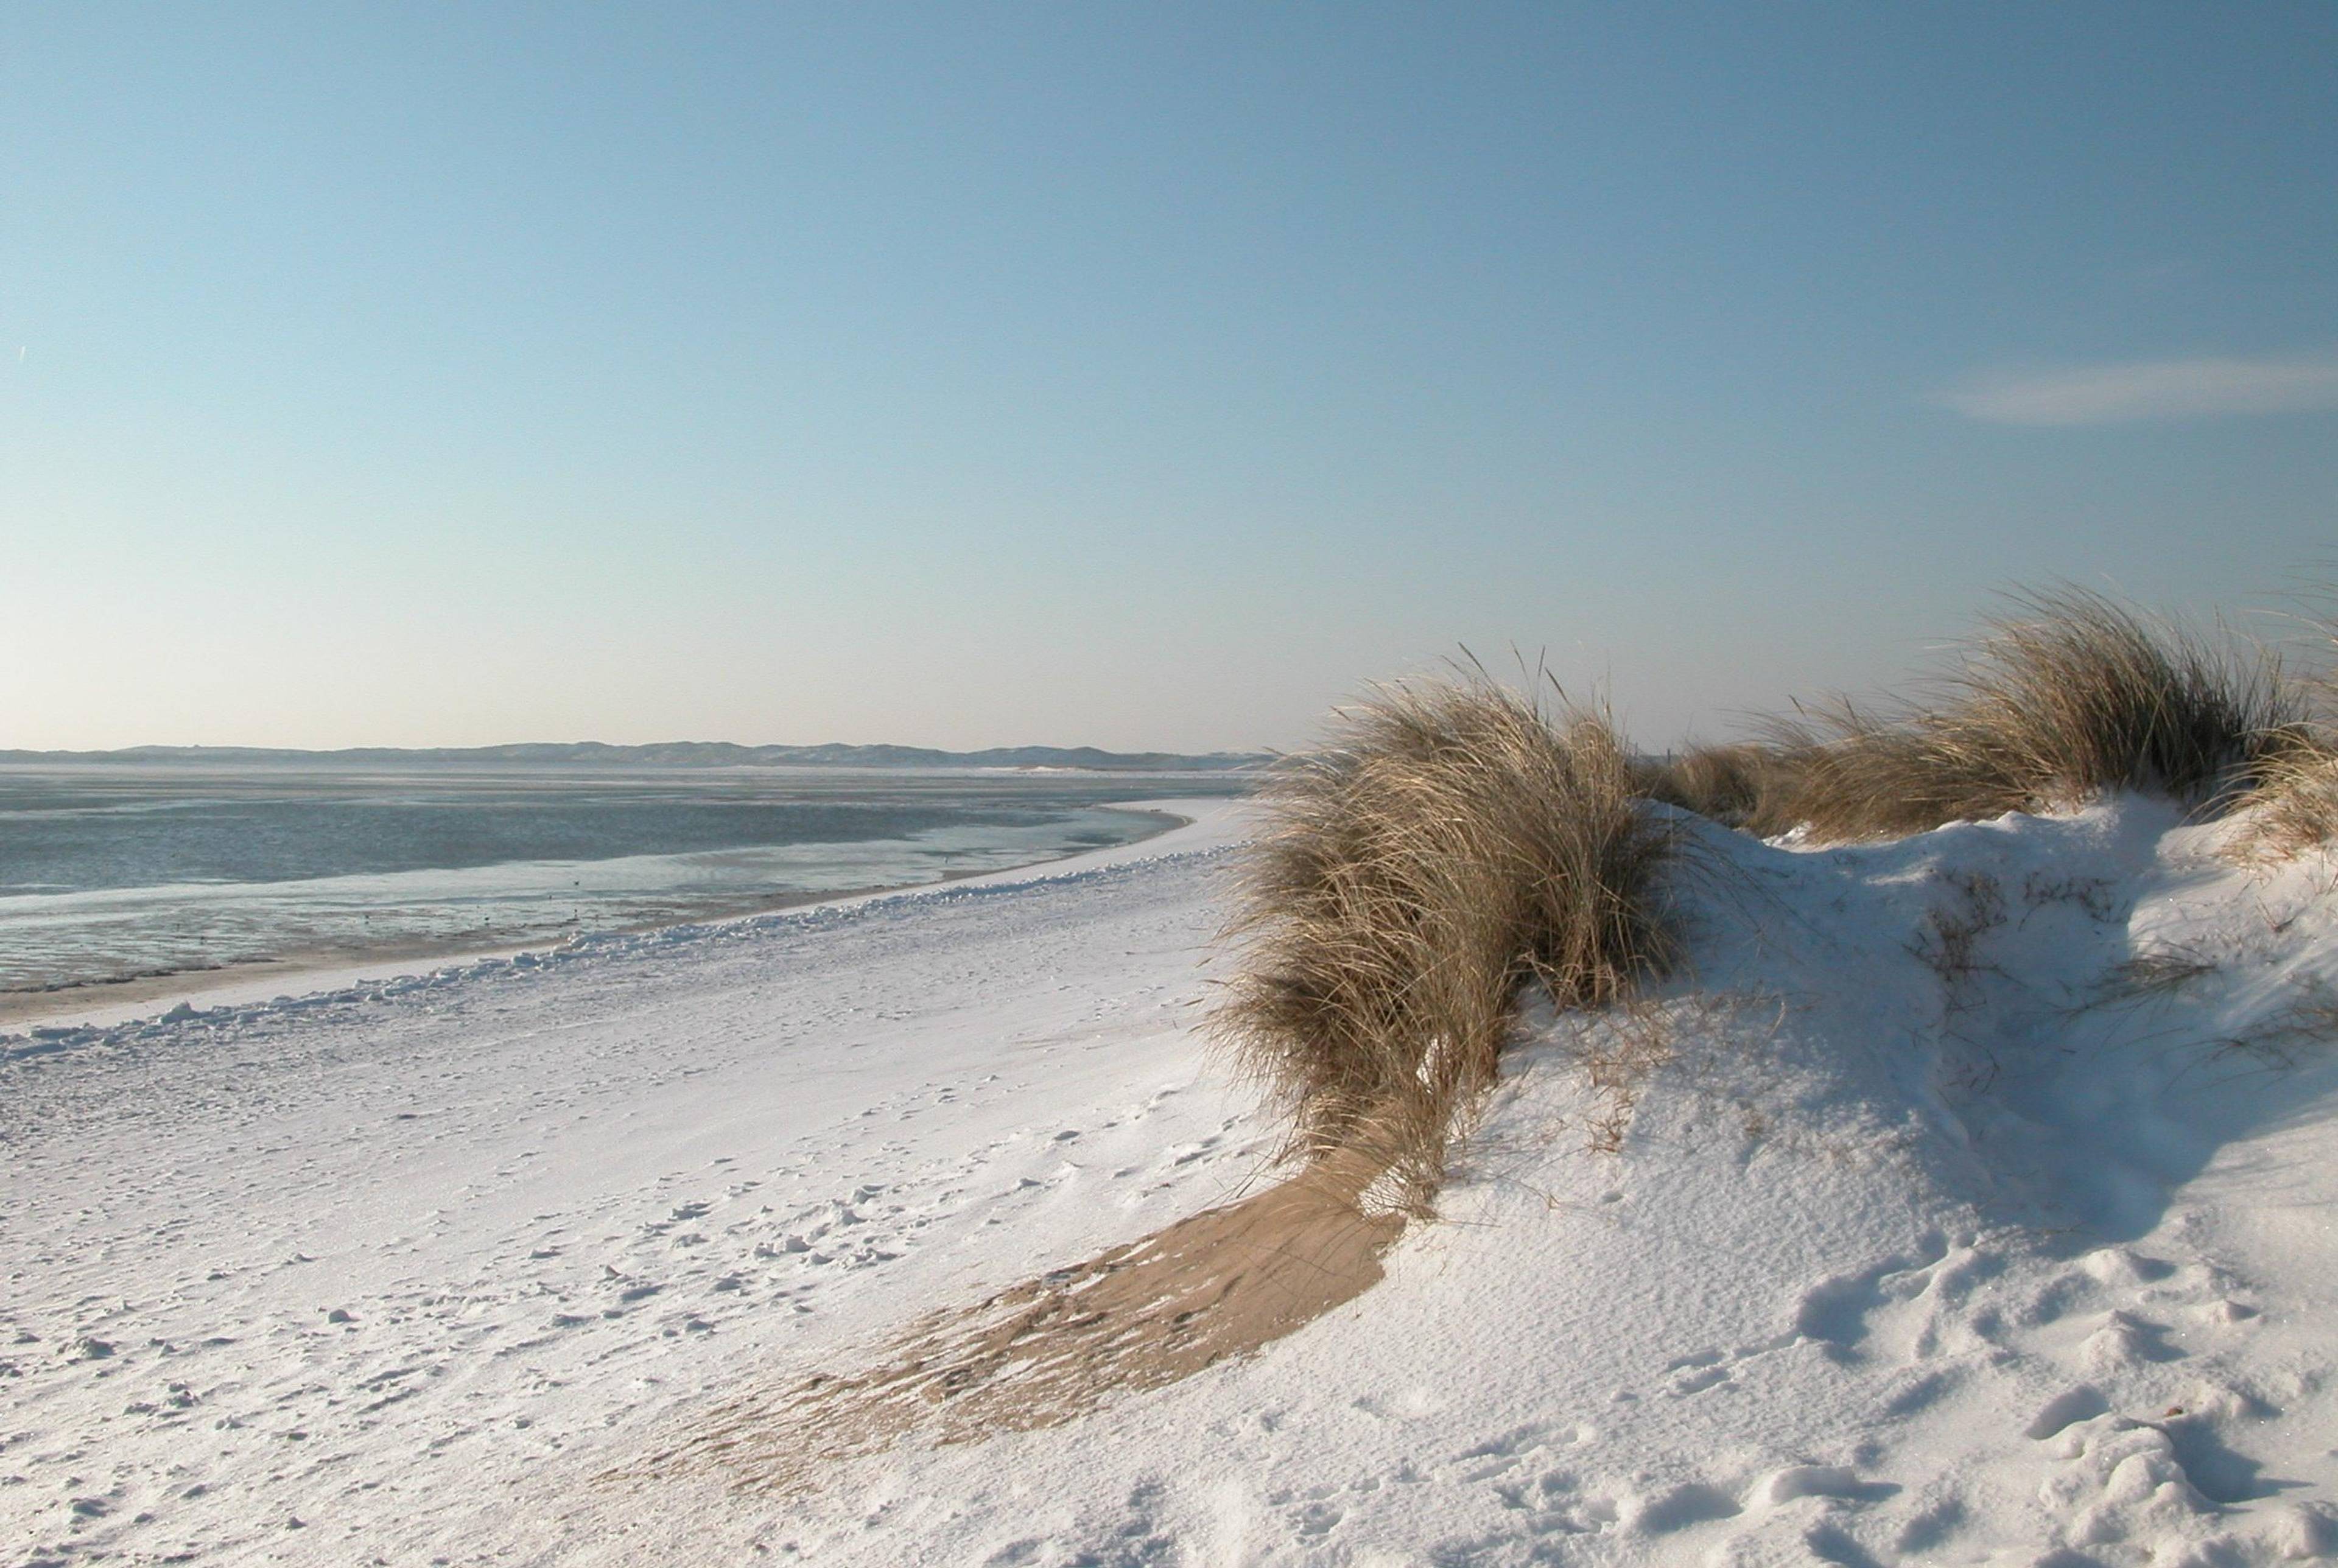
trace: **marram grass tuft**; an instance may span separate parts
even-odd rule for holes
[[[1415,1209],[1438,1187],[1453,1119],[1494,1080],[1522,986],[1539,982],[1562,1007],[1603,1004],[1625,995],[1638,975],[1662,967],[1670,949],[1654,901],[1655,876],[1671,844],[1667,827],[1646,809],[1629,756],[1603,715],[1560,701],[1556,710],[1475,675],[1390,686],[1342,714],[1327,747],[1283,760],[1264,785],[1269,818],[1246,864],[1228,935],[1238,946],[1238,969],[1214,1022],[1244,1066],[1287,1105],[1301,1152],[1362,1151],[1383,1162]]]
[[[1695,751],[1656,769],[1651,793],[1765,836],[1800,828],[1814,842],[1891,838],[2012,811],[2065,808],[2119,789],[2157,793],[2199,808],[2227,804],[2250,789],[2298,719],[2299,701],[2274,657],[2232,641],[2215,641],[2082,589],[2062,588],[2021,598],[1934,683],[1933,701],[1880,714],[1838,701],[1770,724],[1767,744]]]

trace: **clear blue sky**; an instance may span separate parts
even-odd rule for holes
[[[1337,697],[1467,645],[1496,662],[1515,644],[1578,687],[1603,683],[1643,743],[1728,732],[1737,710],[1895,681],[2007,586],[2068,577],[2175,607],[2262,608],[2338,567],[2338,5],[15,5],[0,40],[0,746],[447,744],[583,738],[1205,747],[1298,744]]]

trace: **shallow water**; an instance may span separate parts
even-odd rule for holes
[[[1237,792],[1240,780],[1223,775],[1104,775],[926,769],[301,766],[113,764],[0,766],[0,993],[40,992],[263,961],[519,945],[583,931],[674,923],[862,888],[911,886],[1135,841],[1164,825],[1158,817],[1102,808],[1105,800]]]

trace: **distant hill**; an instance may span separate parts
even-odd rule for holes
[[[595,742],[515,744],[487,747],[425,749],[365,748],[322,750],[260,748],[145,746],[103,751],[46,751],[0,750],[0,762],[102,762],[310,764],[493,764],[712,767],[794,766],[901,769],[934,768],[1058,769],[1096,772],[1233,771],[1254,767],[1266,760],[1262,754],[1222,752],[1199,755],[1160,752],[1120,753],[1092,748],[1012,747],[963,752],[891,745],[743,746],[732,742],[681,742],[628,746]]]

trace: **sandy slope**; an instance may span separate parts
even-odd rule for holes
[[[888,1328],[1223,1200],[1252,1175],[1270,1134],[1210,1073],[1191,1033],[1223,821],[1115,867],[588,949],[545,967],[485,966],[405,990],[65,1040],[7,1070],[9,1218],[0,1246],[15,1378],[0,1385],[0,1523],[35,1561],[195,1551],[199,1561],[1041,1563],[2258,1563],[2336,1546],[2338,1199],[2338,907],[2329,863],[2234,873],[2158,807],[2128,801],[2060,819],[2013,817],[1876,848],[1806,854],[1701,829],[1677,892],[1694,962],[1656,999],[1665,1049],[1628,1117],[1586,1087],[1585,1054],[1645,1047],[1645,1024],[1538,1018],[1447,1191],[1444,1220],[1400,1241],[1379,1286],[1266,1350],[1053,1428],[938,1446],[925,1437],[833,1466],[810,1495],[737,1490],[735,1470],[630,1475],[740,1395],[860,1362]]]

